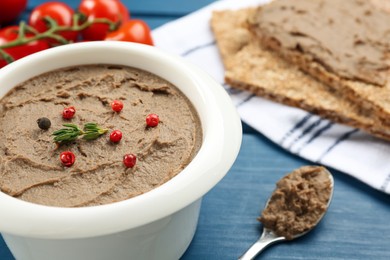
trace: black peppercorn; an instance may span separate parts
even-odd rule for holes
[[[42,117],[38,119],[37,122],[37,123],[39,127],[40,128],[44,130],[45,130],[49,129],[51,125],[51,121],[49,119],[45,117]]]

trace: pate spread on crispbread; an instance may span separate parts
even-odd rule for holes
[[[289,62],[295,65],[318,80],[328,85],[340,95],[354,103],[360,103],[360,110],[371,117],[378,118],[384,124],[390,125],[390,32],[390,14],[384,11],[388,6],[388,1],[336,0],[319,0],[315,1],[307,0],[276,0],[266,5],[259,7],[248,20],[252,31],[256,34],[260,44],[275,51]]]
[[[382,138],[390,139],[390,128],[382,126],[379,122],[369,117],[359,113],[359,107],[355,104],[334,95],[327,86],[317,81],[310,76],[301,71],[298,67],[287,62],[274,52],[261,47],[256,38],[252,35],[247,26],[247,20],[253,13],[256,9],[249,8],[249,9],[217,11],[212,14],[211,24],[225,68],[225,79],[227,83],[233,87],[250,91],[255,94],[284,104],[301,108],[336,122],[359,128],[370,133]]]

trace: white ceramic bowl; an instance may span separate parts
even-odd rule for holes
[[[92,42],[75,44],[53,48],[27,57],[0,69],[0,97],[4,96],[14,86],[39,74],[63,67],[97,63],[126,65],[149,71],[169,81],[179,88],[192,102],[199,114],[203,130],[203,142],[200,150],[191,163],[178,175],[158,188],[139,196],[120,202],[100,206],[77,208],[50,207],[26,202],[12,197],[0,192],[0,231],[11,251],[18,260],[42,260],[51,259],[61,260],[138,259],[179,259],[192,240],[197,224],[202,197],[220,181],[229,170],[239,151],[242,135],[240,120],[230,99],[222,87],[203,72],[178,57],[170,55],[150,46],[120,42]]]

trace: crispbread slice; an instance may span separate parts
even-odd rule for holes
[[[384,71],[386,80],[386,85],[380,86],[359,80],[346,79],[329,70],[312,55],[304,53],[301,50],[295,49],[284,48],[283,45],[278,43],[272,33],[267,32],[257,29],[250,29],[256,32],[260,44],[264,47],[269,48],[278,53],[284,59],[293,64],[316,79],[326,84],[337,94],[353,103],[359,104],[359,112],[364,114],[368,117],[374,118],[383,125],[390,126],[390,71]],[[385,1],[371,0],[372,10],[386,11],[390,11],[390,6],[389,1]],[[258,9],[261,13],[262,7],[258,7]],[[260,13],[254,15],[261,15]]]
[[[329,119],[335,122],[344,124],[358,128],[382,138],[390,140],[390,128],[384,127],[380,124],[369,117],[359,114],[355,105],[343,99],[333,95],[328,89],[326,85],[322,84],[303,72],[297,67],[288,63],[273,52],[260,47],[259,43],[252,35],[247,27],[247,17],[256,10],[250,7],[249,9],[217,11],[212,14],[211,24],[225,68],[225,79],[228,84],[236,88],[249,91],[257,95],[288,105],[304,109],[308,111]]]

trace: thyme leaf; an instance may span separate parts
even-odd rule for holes
[[[88,140],[93,140],[104,134],[108,131],[108,129],[104,129],[99,126],[95,123],[86,123],[83,128],[84,129],[80,129],[77,125],[68,123],[67,124],[63,124],[64,128],[57,130],[52,133],[53,139],[53,141],[60,144],[77,140],[80,135],[83,139]]]

